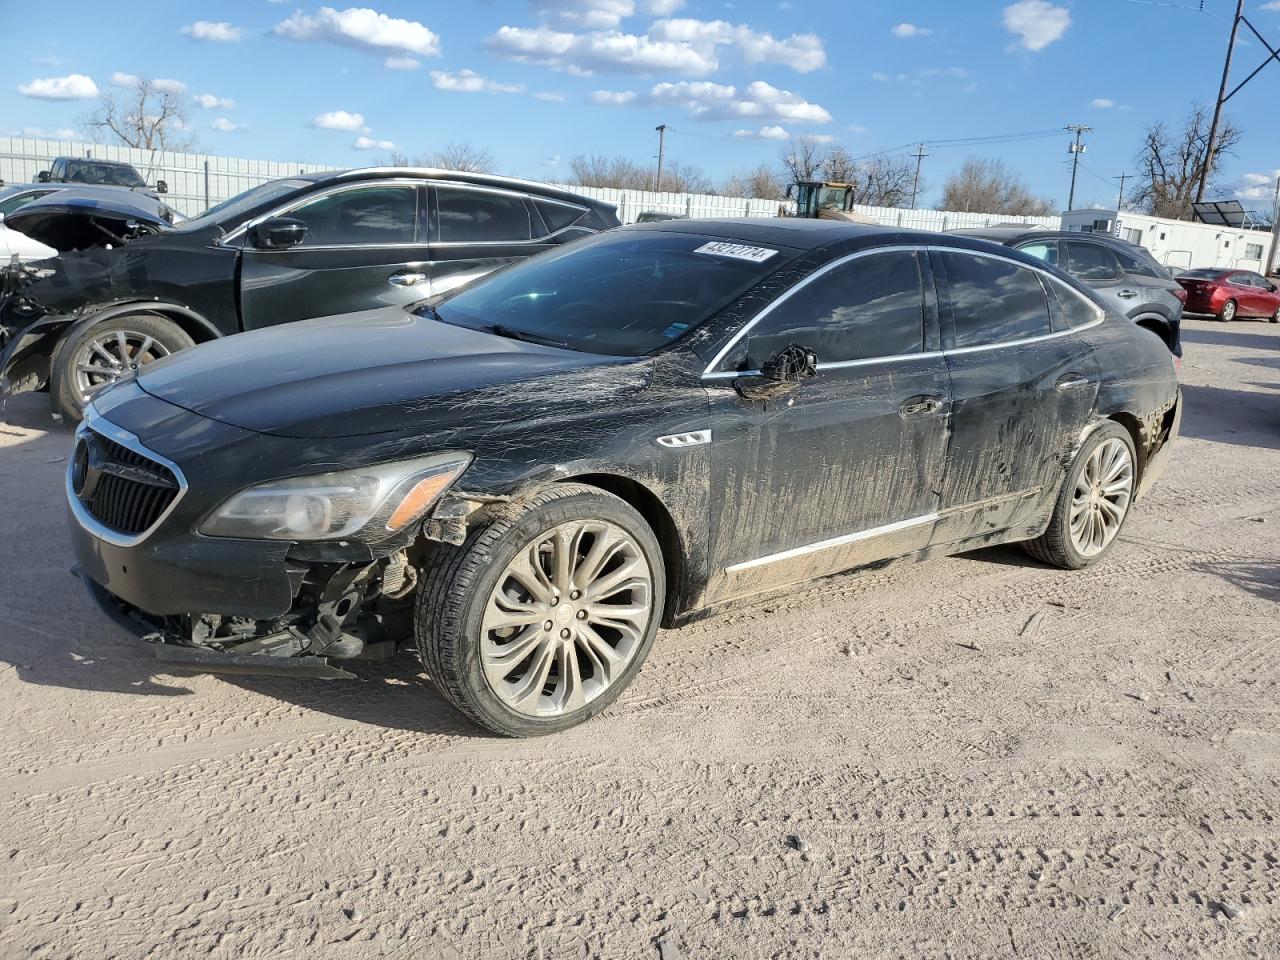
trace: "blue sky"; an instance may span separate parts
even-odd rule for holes
[[[374,0],[371,8],[255,0],[63,1],[46,11],[4,0],[0,89],[0,133],[77,131],[94,95],[141,75],[181,84],[200,149],[228,155],[358,166],[384,158],[392,148],[415,156],[449,141],[467,141],[491,151],[504,173],[541,179],[567,178],[569,157],[581,153],[625,154],[643,162],[656,153],[655,124],[668,123],[668,157],[700,166],[715,178],[777,159],[788,134],[830,137],[858,156],[917,142],[1036,133],[1001,143],[928,145],[924,173],[933,202],[946,175],[969,155],[1002,157],[1039,193],[1065,206],[1069,177],[1066,123],[1093,125],[1077,187],[1077,206],[1115,203],[1117,174],[1134,172],[1143,126],[1156,118],[1176,124],[1192,101],[1211,103],[1217,89],[1232,0],[1175,0],[732,0],[455,0],[451,3]],[[1280,157],[1280,124],[1274,123],[1280,64],[1272,64],[1228,106],[1246,133],[1222,180],[1233,190],[1268,206]],[[1280,3],[1251,0],[1246,10],[1274,45],[1280,45]],[[1243,77],[1265,54],[1254,40],[1238,47],[1235,77]]]

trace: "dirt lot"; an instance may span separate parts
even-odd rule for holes
[[[518,743],[491,738],[461,721],[426,684],[413,658],[362,670],[361,682],[333,683],[170,675],[95,613],[68,572],[61,486],[69,435],[49,428],[42,396],[16,398],[0,427],[0,498],[5,548],[0,575],[0,957],[760,958],[765,957],[1280,957],[1280,398],[1280,326],[1188,321],[1184,436],[1165,481],[1137,510],[1109,561],[1081,574],[1043,568],[1015,549],[993,550],[862,578],[845,577],[679,631],[663,632],[636,686],[600,719],[559,737]]]

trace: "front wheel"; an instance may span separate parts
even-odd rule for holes
[[[1233,300],[1228,300],[1222,307],[1219,312],[1218,317],[1222,322],[1229,322],[1235,319],[1237,312],[1237,303]]]
[[[51,371],[50,390],[53,412],[73,421],[81,419],[85,407],[97,391],[149,363],[194,345],[193,339],[172,321],[160,315],[146,312],[117,317],[92,325],[58,344]]]
[[[1065,477],[1049,526],[1041,536],[1024,544],[1029,553],[1041,561],[1065,569],[1080,569],[1099,561],[1111,548],[1128,514],[1136,487],[1136,460],[1133,442],[1127,430],[1118,424],[1109,421],[1095,430],[1086,440]]]
[[[474,532],[461,548],[438,547],[430,561],[415,609],[415,635],[426,670],[443,695],[470,718],[502,735],[522,737],[565,730],[596,715],[620,695],[639,670],[653,642],[663,608],[666,586],[661,550],[647,521],[623,500],[587,485],[556,484],[530,499],[517,515],[501,518]]]

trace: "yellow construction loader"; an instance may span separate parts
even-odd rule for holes
[[[838,220],[849,222],[874,224],[879,221],[852,211],[853,184],[841,182],[815,181],[799,181],[788,186],[786,196],[795,202],[794,209],[787,205],[780,205],[778,215],[782,217],[812,218]]]

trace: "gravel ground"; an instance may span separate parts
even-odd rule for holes
[[[43,397],[16,397],[0,425],[0,485],[5,542],[0,578],[0,957],[614,958],[831,957],[1280,957],[1280,504],[1280,326],[1188,321],[1184,435],[1164,481],[1134,515],[1106,563],[1079,574],[1049,570],[1009,547],[861,577],[845,576],[681,630],[662,633],[636,685],[600,719],[556,738],[517,742],[492,738],[462,721],[433,691],[410,655],[344,683],[171,675],[97,615],[68,573],[61,486],[69,435],[48,428]]]

